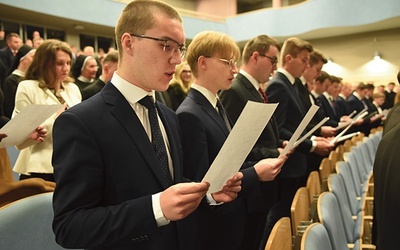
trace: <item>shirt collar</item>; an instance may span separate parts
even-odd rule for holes
[[[154,91],[148,92],[137,86],[127,81],[118,75],[115,71],[111,80],[112,84],[119,90],[124,97],[130,104],[134,104],[138,102],[140,100],[147,95],[153,96],[153,100],[155,100],[154,95]]]
[[[283,68],[278,68],[277,71],[285,75],[293,86],[294,82],[295,84],[295,79],[288,71]]]
[[[254,87],[257,91],[260,87],[260,83],[253,77],[248,73],[242,69],[238,72],[240,73],[246,77]]]
[[[216,108],[217,100],[217,98],[212,92],[205,88],[195,83],[193,83],[190,87],[200,92],[210,103],[214,108]]]

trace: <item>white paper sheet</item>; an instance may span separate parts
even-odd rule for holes
[[[336,142],[337,143],[338,143],[345,140],[349,139],[360,134],[360,132],[353,132],[355,133],[351,133],[343,136],[339,138]]]
[[[324,124],[330,119],[329,117],[325,117],[306,134],[299,139],[294,143],[294,147],[296,147],[306,139],[310,136],[312,135],[312,133]]]
[[[38,105],[30,104],[20,111],[21,112],[12,119],[4,126],[0,129],[0,133],[7,134],[7,137],[3,139],[0,143],[0,148],[9,146],[13,146],[21,144],[33,131],[47,119],[52,115],[64,107],[64,105]]]
[[[202,180],[210,183],[209,193],[220,191],[222,188],[231,177],[238,172],[249,153],[258,139],[260,135],[272,116],[278,104],[267,104],[248,101],[237,121],[226,140],[220,151],[214,160],[208,171]]]
[[[320,107],[316,105],[312,105],[295,131],[290,139],[288,143],[284,149],[281,153],[280,156],[284,156],[284,155],[288,154],[289,151],[295,147],[295,143],[301,135],[319,108]]]
[[[368,114],[368,111],[364,111],[363,113],[360,112],[352,121],[348,126],[332,139],[330,142],[331,145],[335,145],[340,138],[353,126],[356,122],[364,117]]]

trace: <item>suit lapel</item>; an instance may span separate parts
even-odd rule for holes
[[[194,100],[198,105],[200,105],[205,114],[211,118],[218,126],[223,132],[227,137],[229,133],[229,132],[227,127],[221,116],[219,114],[216,109],[214,109],[210,102],[198,91],[194,89],[190,89],[188,96]]]
[[[246,77],[239,73],[237,77],[238,77],[238,80],[243,84],[241,85],[245,88],[244,90],[247,94],[248,98],[245,98],[251,101],[256,101],[262,103],[264,102],[260,94]],[[268,128],[268,123],[266,127],[266,128],[271,129],[275,137],[276,141],[280,141],[279,140],[278,136],[279,132],[276,122],[274,114],[270,119],[269,123],[271,124],[271,128]]]
[[[137,149],[140,151],[144,159],[147,163],[149,167],[159,181],[163,188],[167,188],[169,186],[162,174],[161,167],[157,159],[155,152],[147,134],[144,129],[142,124],[134,111],[128,102],[118,90],[111,84],[107,84],[103,89],[102,94],[106,103],[113,105],[110,111],[121,124],[125,129],[127,135],[131,137],[133,144],[135,144]],[[133,166],[136,162],[131,162]],[[129,148],[129,145],[126,146]]]

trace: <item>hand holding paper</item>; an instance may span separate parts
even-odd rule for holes
[[[222,190],[211,194],[213,198],[216,202],[229,202],[237,198],[238,194],[241,190],[241,187],[243,175],[241,172],[237,172],[232,178],[228,180],[225,186],[223,186]]]

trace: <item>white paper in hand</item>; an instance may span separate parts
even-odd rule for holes
[[[27,106],[4,126],[0,129],[0,133],[7,134],[7,137],[3,139],[0,143],[0,148],[5,147],[18,145],[22,143],[33,131],[47,119],[52,115],[64,107],[64,105],[39,105],[31,104]]]
[[[259,137],[268,122],[272,116],[278,104],[267,104],[248,101],[246,105],[218,154],[202,180],[210,183],[209,193],[219,192],[222,188],[231,177],[239,171],[243,163]]]

